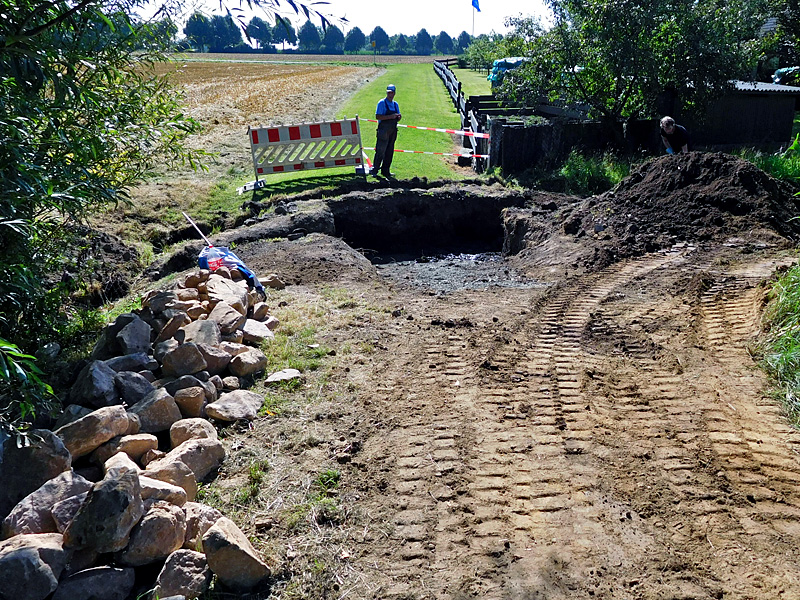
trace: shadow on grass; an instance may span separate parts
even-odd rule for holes
[[[282,181],[278,180],[272,181],[266,179],[267,183],[265,187],[253,193],[253,200],[267,200],[274,196],[280,195],[285,196],[294,195],[311,190],[322,189],[336,189],[349,188],[362,189],[367,181],[367,176],[355,174],[326,174]]]

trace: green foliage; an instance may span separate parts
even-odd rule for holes
[[[630,165],[619,160],[611,154],[595,155],[586,156],[573,149],[558,174],[565,180],[565,191],[572,194],[587,195],[600,193],[613,187],[629,174]]]
[[[370,42],[375,44],[374,48],[379,52],[384,52],[389,48],[390,39],[388,35],[382,27],[378,26],[373,29],[369,36]]]
[[[57,402],[52,389],[42,378],[43,372],[37,367],[35,357],[21,352],[17,345],[0,338],[0,431],[15,434],[23,433],[32,418],[43,411],[53,412]]]
[[[433,41],[430,35],[424,27],[416,35],[415,47],[417,54],[424,55],[428,55],[432,53],[433,49]]]
[[[349,31],[345,39],[344,47],[344,51],[349,52],[358,52],[364,48],[366,41],[366,37],[359,27],[355,27]]]
[[[770,291],[770,300],[764,315],[764,320],[767,330],[767,335],[760,349],[762,365],[773,378],[775,383],[774,393],[782,402],[794,426],[800,425],[800,266],[795,266],[781,276]]]
[[[322,41],[319,29],[315,24],[308,20],[300,27],[297,36],[299,44],[299,49],[303,52],[314,52],[318,51]]]
[[[47,320],[59,312],[60,300],[71,291],[68,286],[45,280],[50,273],[58,273],[71,249],[63,227],[76,222],[100,205],[126,201],[126,189],[140,180],[153,164],[193,160],[198,156],[186,151],[182,140],[197,129],[196,123],[182,114],[179,99],[167,80],[155,76],[152,67],[161,57],[157,47],[164,39],[151,36],[151,29],[127,16],[135,4],[85,2],[74,6],[30,0],[0,0],[6,19],[0,21],[0,153],[0,227],[4,243],[0,266],[5,274],[0,285],[0,335],[14,339],[23,334],[29,343],[53,333]]]
[[[752,163],[760,169],[777,179],[796,185],[800,185],[800,153],[793,151],[789,151],[782,153],[765,153],[751,149],[742,149],[737,154],[742,158]]]
[[[712,0],[657,0],[644,4],[638,0],[547,0],[554,15],[554,26],[546,31],[532,18],[509,19],[514,29],[504,42],[507,49],[516,45],[529,60],[504,81],[503,95],[536,102],[541,98],[589,107],[590,117],[612,124],[623,118],[654,116],[659,95],[666,90],[675,90],[685,110],[700,115],[708,103],[726,90],[730,79],[745,78],[752,70],[758,57],[755,47],[757,32],[767,13],[766,1],[735,0],[722,4]]]

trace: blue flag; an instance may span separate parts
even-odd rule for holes
[[[480,13],[479,0],[472,0],[472,6]]]

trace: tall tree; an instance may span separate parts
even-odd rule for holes
[[[359,27],[355,27],[349,31],[345,39],[344,48],[345,52],[358,52],[364,48],[366,41],[366,37]]]
[[[185,137],[200,130],[181,105],[181,93],[154,66],[165,59],[165,37],[133,15],[150,6],[146,0],[0,0],[0,227],[0,363],[0,430],[18,432],[31,425],[32,414],[40,414],[52,397],[36,369],[33,358],[16,351],[31,352],[50,340],[60,340],[78,327],[68,321],[75,307],[63,304],[71,299],[71,283],[56,276],[66,270],[79,275],[71,280],[78,286],[87,273],[83,256],[73,245],[68,232],[93,212],[126,200],[129,188],[142,180],[153,167],[163,168],[185,160],[195,165],[200,153],[186,149]],[[260,5],[272,11],[286,5],[317,14],[306,0],[261,0]],[[180,0],[160,0],[156,20],[177,15],[184,4]]]
[[[433,50],[433,40],[427,31],[423,27],[416,35],[416,43],[415,47],[418,55],[430,55]]]
[[[322,41],[322,51],[327,54],[342,54],[345,41],[344,35],[338,27],[334,25],[329,25],[326,29]]]
[[[378,26],[373,29],[370,35],[370,42],[375,42],[375,47],[378,52],[384,52],[388,49],[390,40],[388,35],[382,27]]]
[[[397,36],[393,36],[391,46],[394,52],[401,54],[406,54],[409,47],[408,38],[403,34],[398,34]]]
[[[272,38],[274,43],[281,43],[285,51],[285,43],[294,44],[297,42],[297,35],[291,23],[286,19],[278,17],[272,31]]]
[[[202,51],[206,51],[213,43],[213,29],[210,21],[206,16],[198,12],[194,12],[189,18],[183,31],[185,35],[195,49]]]
[[[239,45],[243,43],[242,32],[237,24],[230,15],[212,15],[211,21],[211,25],[213,32],[213,40],[211,50],[213,52],[222,52],[226,49]]]
[[[708,103],[726,90],[731,79],[747,77],[752,70],[755,58],[750,51],[758,29],[765,19],[765,3],[749,0],[730,0],[723,4],[713,0],[652,0],[645,4],[638,0],[547,0],[554,16],[553,28],[545,32],[533,19],[510,19],[513,31],[503,43],[529,58],[526,64],[512,74],[504,85],[511,96],[534,100],[543,97],[590,106],[591,116],[609,124],[611,131],[620,119],[655,115],[657,97],[666,89],[675,90],[687,111],[700,115]]]
[[[456,47],[455,52],[460,55],[464,53],[469,46],[472,41],[472,37],[465,31],[462,31],[459,35],[457,39]]]
[[[301,52],[312,53],[318,52],[322,41],[318,27],[309,20],[307,20],[301,27],[298,33],[298,37],[299,47]]]
[[[249,38],[256,41],[259,48],[265,48],[272,42],[272,29],[269,24],[257,16],[254,16],[247,25],[245,32]]]
[[[454,46],[452,37],[444,31],[441,31],[439,35],[435,38],[435,47],[438,52],[444,55],[453,54],[453,46]]]

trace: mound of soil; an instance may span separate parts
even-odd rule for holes
[[[636,255],[680,242],[724,241],[732,237],[747,237],[753,231],[771,231],[788,240],[800,240],[800,222],[792,219],[800,213],[800,206],[790,185],[776,180],[748,162],[727,154],[694,152],[675,156],[664,156],[639,166],[613,190],[583,203],[564,222],[565,232],[600,234],[599,239],[612,242],[614,253],[620,256]]]

